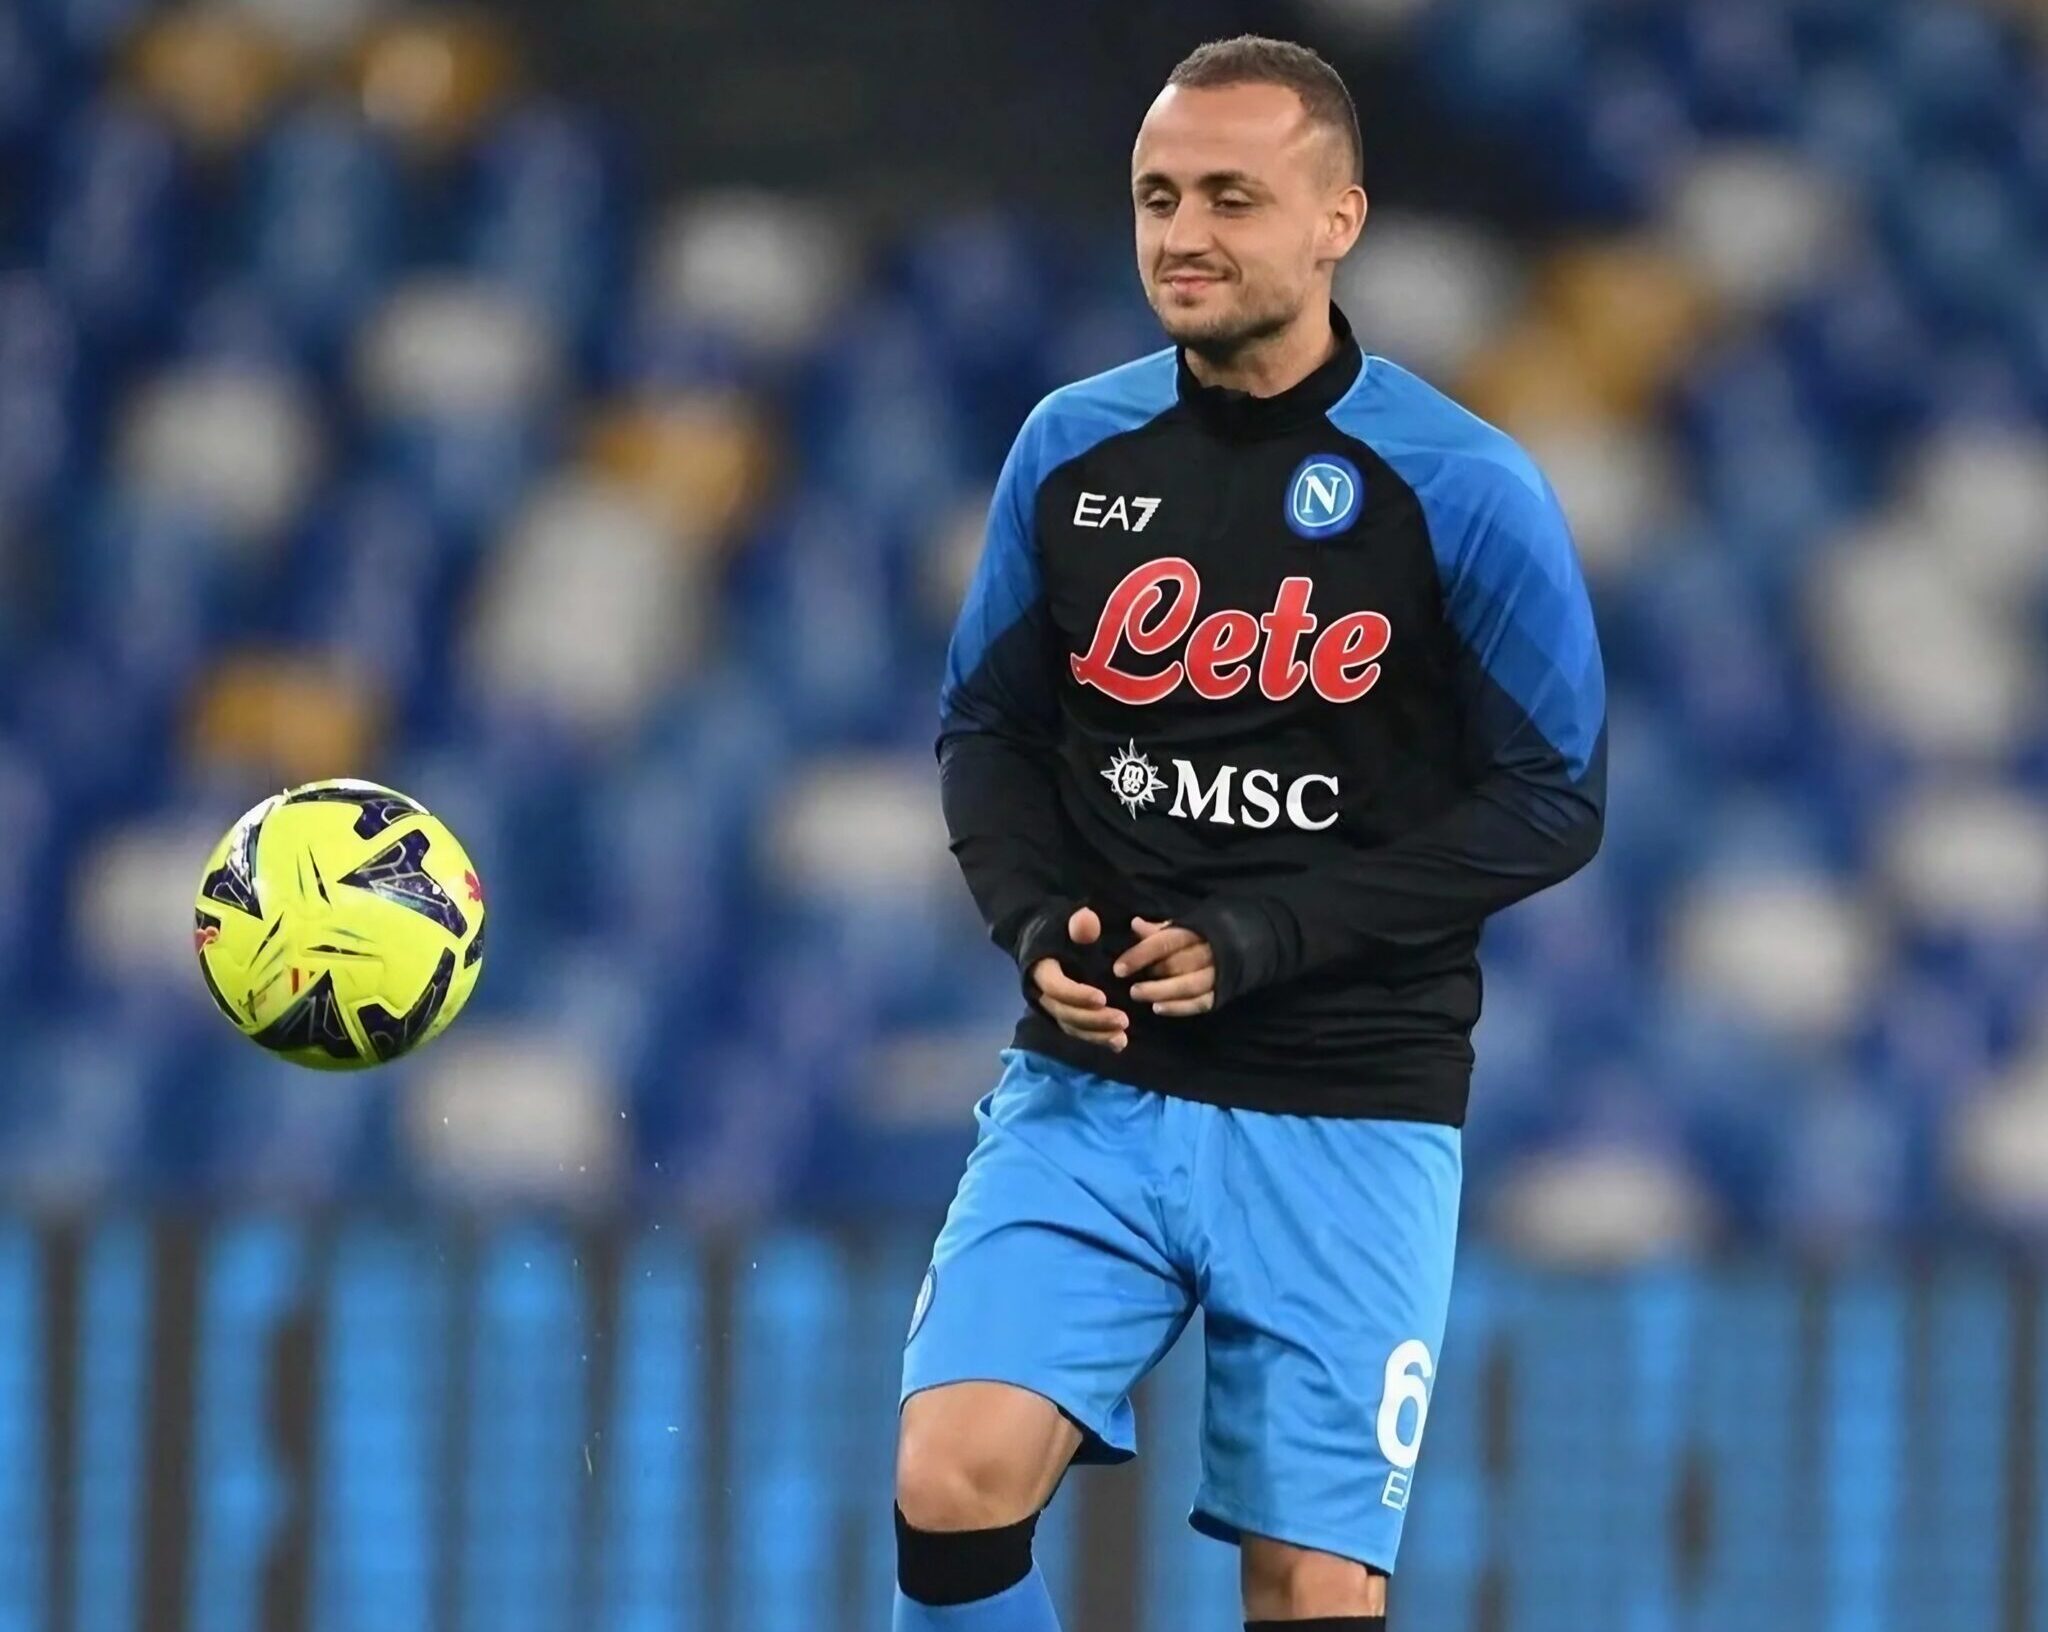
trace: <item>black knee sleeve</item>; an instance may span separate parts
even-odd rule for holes
[[[1023,1580],[1032,1567],[1032,1541],[1038,1517],[1036,1513],[1014,1524],[993,1529],[936,1532],[917,1529],[909,1523],[898,1506],[895,1512],[900,1587],[907,1598],[932,1607],[971,1603],[996,1596]]]
[[[1246,1623],[1246,1632],[1385,1632],[1387,1619],[1383,1616],[1364,1617],[1334,1617],[1297,1621],[1262,1621]]]

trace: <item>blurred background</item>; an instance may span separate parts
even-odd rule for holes
[[[0,0],[0,1539],[5,1632],[881,1628],[893,1573],[887,1482],[901,1332],[1018,998],[946,855],[931,752],[940,659],[1007,442],[1041,393],[1160,344],[1131,267],[1125,161],[1143,107],[1193,44],[1247,28],[1305,39],[1341,66],[1361,107],[1374,211],[1340,294],[1361,335],[1527,442],[1574,520],[1608,655],[1614,787],[1601,858],[1488,931],[1461,1278],[1394,1601],[1400,1629],[2048,1629],[2048,1342],[2035,1266],[2048,1218],[2048,8],[2025,0],[1204,0],[929,7],[912,0],[522,0],[472,7],[379,0]],[[449,820],[490,887],[491,953],[470,1011],[419,1057],[354,1079],[296,1074],[223,1027],[193,968],[188,919],[201,860],[235,815],[281,785],[342,774],[388,781]],[[1145,1389],[1146,1457],[1063,1491],[1041,1536],[1078,1632],[1237,1628],[1234,1554],[1185,1532],[1200,1367],[1189,1343]]]

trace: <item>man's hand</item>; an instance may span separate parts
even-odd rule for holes
[[[1109,1007],[1106,993],[1067,977],[1057,959],[1044,956],[1031,965],[1031,979],[1039,994],[1038,1002],[1067,1035],[1103,1045],[1120,1053],[1128,1044],[1128,1015]],[[1102,934],[1100,918],[1094,910],[1083,906],[1072,913],[1067,924],[1069,938],[1078,946],[1094,945]]]
[[[1131,926],[1140,938],[1114,965],[1114,972],[1120,979],[1150,969],[1154,977],[1131,985],[1132,1000],[1151,1004],[1153,1013],[1170,1017],[1197,1015],[1214,1008],[1216,980],[1215,958],[1209,943],[1193,930],[1134,916]]]

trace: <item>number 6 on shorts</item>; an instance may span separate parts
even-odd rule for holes
[[[1384,1506],[1405,1509],[1427,1417],[1429,1400],[1427,1389],[1435,1368],[1428,1346],[1419,1339],[1409,1339],[1399,1344],[1388,1357],[1384,1370],[1382,1399],[1377,1417],[1377,1441],[1381,1453],[1392,1468],[1381,1499]],[[1412,1404],[1413,1408],[1412,1431],[1404,1438],[1402,1432],[1403,1407]]]

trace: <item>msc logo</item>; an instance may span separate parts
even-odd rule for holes
[[[1291,530],[1303,538],[1316,539],[1331,535],[1350,525],[1362,497],[1363,483],[1357,467],[1349,460],[1331,453],[1311,456],[1298,467],[1290,483],[1285,516]]]
[[[1278,773],[1260,767],[1245,771],[1240,779],[1237,765],[1219,765],[1205,787],[1196,766],[1184,758],[1171,759],[1173,797],[1167,813],[1177,818],[1225,826],[1243,825],[1257,829],[1272,828],[1283,818],[1298,830],[1319,831],[1335,824],[1340,816],[1335,801],[1340,789],[1337,777],[1313,773],[1297,777],[1283,785]],[[1113,752],[1110,765],[1100,773],[1133,820],[1165,792],[1168,784],[1133,741]],[[1321,809],[1311,810],[1308,801],[1313,790]]]

